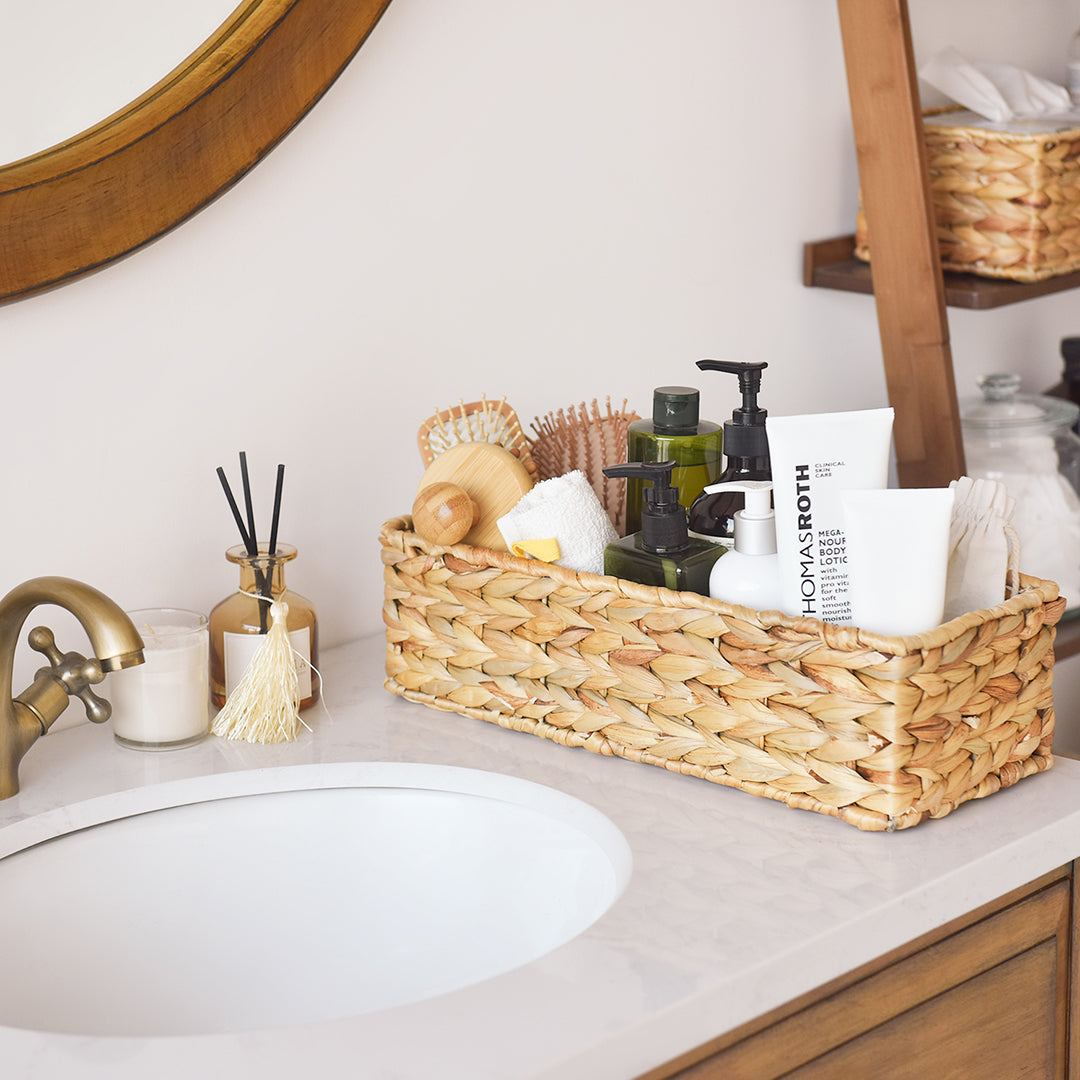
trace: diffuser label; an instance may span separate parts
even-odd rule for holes
[[[225,632],[224,640],[225,693],[228,699],[242,679],[257,649],[264,639],[264,634],[240,634]],[[312,690],[310,639],[310,628],[306,627],[287,633],[293,650],[299,682],[300,697],[302,701],[311,696]]]

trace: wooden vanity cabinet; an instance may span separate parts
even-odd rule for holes
[[[1054,1080],[1080,1076],[1080,1054],[1070,1048],[1070,1013],[1076,1014],[1072,946],[1076,924],[1075,863],[940,928],[642,1077],[641,1080],[780,1080],[970,1080]]]

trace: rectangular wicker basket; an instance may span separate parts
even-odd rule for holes
[[[423,541],[405,516],[382,527],[388,690],[411,700],[601,753],[648,763],[840,818],[865,830],[905,829],[1050,767],[1054,722],[1052,682],[1054,628],[1066,605],[1054,583],[1022,576],[1020,593],[991,609],[965,615],[922,635],[893,638],[811,620],[757,612],[700,596],[589,574],[462,544],[444,548]]]
[[[944,122],[925,124],[925,141],[941,258],[944,269],[1030,283],[1080,269],[1080,128],[1038,134],[1001,132]],[[871,244],[865,215],[860,207],[857,220],[855,256],[870,262]],[[928,118],[957,112],[954,106],[924,110]]]

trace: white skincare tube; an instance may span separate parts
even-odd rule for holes
[[[842,492],[841,496],[846,532],[853,621],[860,628],[891,636],[903,636],[922,633],[940,625],[943,619],[954,492],[949,488],[871,490]]]
[[[853,622],[848,582],[846,540],[839,493],[844,490],[886,488],[893,413],[892,408],[788,417],[767,417],[766,426],[772,465],[775,515],[781,586],[785,612],[837,624]]]

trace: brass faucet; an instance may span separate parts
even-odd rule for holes
[[[90,720],[100,724],[111,716],[110,703],[96,696],[88,687],[102,681],[106,673],[143,662],[143,642],[132,622],[119,606],[98,590],[75,580],[59,577],[38,577],[17,586],[0,601],[0,799],[11,797],[19,791],[18,768],[23,756],[40,735],[44,735],[66,707],[70,696],[81,697]],[[40,604],[54,604],[71,612],[85,629],[96,655],[88,660],[74,651],[61,655],[48,628],[38,627],[30,632],[29,643],[50,660],[50,666],[39,670],[32,685],[16,697],[12,697],[13,662],[21,628],[31,611]]]

